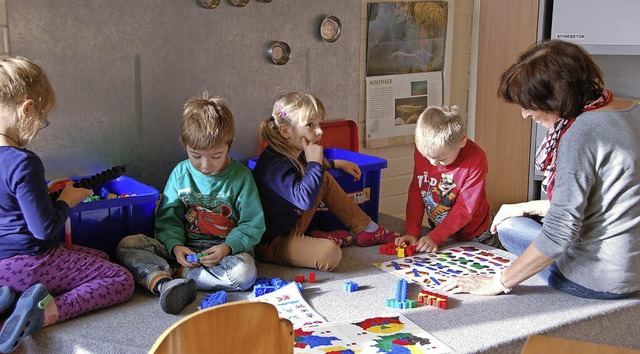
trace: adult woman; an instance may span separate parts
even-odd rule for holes
[[[459,277],[444,288],[454,293],[465,292],[489,295],[510,291],[512,287],[538,273],[553,287],[576,296],[605,299],[623,298],[640,290],[640,172],[636,160],[640,153],[637,135],[640,130],[640,105],[630,100],[616,98],[605,88],[601,70],[581,47],[570,43],[554,40],[534,45],[520,55],[518,59],[501,77],[498,96],[507,102],[521,105],[523,117],[550,129],[536,156],[536,164],[546,173],[543,185],[550,199],[502,206],[492,223],[491,232],[497,231],[504,248],[520,256],[509,268],[493,277]]]

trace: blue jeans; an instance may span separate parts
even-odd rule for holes
[[[539,234],[542,227],[542,222],[530,217],[515,217],[504,220],[497,228],[500,240],[505,249],[514,254],[520,256]],[[592,290],[584,287],[571,281],[564,276],[559,269],[555,262],[538,274],[541,278],[551,286],[556,289],[572,295],[585,298],[602,299],[620,299],[631,295],[634,293],[624,294],[616,294]]]
[[[158,277],[172,277],[181,266],[161,242],[154,238],[140,234],[125,237],[121,240],[116,251],[117,256],[123,265],[131,271],[136,282],[153,292],[153,285]],[[223,290],[228,291],[243,291],[249,289],[255,282],[257,275],[257,271],[254,259],[249,253],[244,252],[224,257],[218,265],[211,267],[207,267],[203,265],[193,268],[184,268],[180,270],[182,278],[195,280],[198,290],[203,291]],[[185,246],[198,253],[220,243],[210,240],[189,241]]]

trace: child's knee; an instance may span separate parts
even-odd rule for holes
[[[323,271],[331,271],[336,268],[339,264],[341,260],[342,256],[342,251],[337,245],[334,247],[326,247],[319,249],[322,251],[318,255],[317,261],[316,268]]]
[[[253,286],[257,277],[257,270],[254,259],[247,253],[241,253],[232,257],[232,264],[228,270],[236,287],[241,291],[247,290]]]
[[[127,236],[120,240],[117,247],[118,250],[124,248],[139,248],[144,245],[149,243],[147,239],[148,238],[146,235],[142,234],[135,234],[137,235],[133,235]]]

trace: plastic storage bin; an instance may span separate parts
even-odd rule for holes
[[[350,195],[365,213],[370,216],[373,221],[378,222],[380,192],[381,170],[388,166],[385,159],[373,156],[337,148],[324,148],[324,156],[328,159],[336,159],[347,160],[356,163],[359,167],[362,173],[360,180],[354,181],[352,176],[339,169],[331,170],[329,172],[348,195]],[[334,214],[329,211],[321,204],[310,224],[309,230],[316,230],[330,231],[340,229],[347,229],[344,225]],[[248,165],[252,170],[259,159],[255,158],[248,161]]]
[[[126,197],[109,199],[81,203],[71,209],[70,214],[72,240],[74,244],[90,247],[104,251],[110,256],[111,260],[115,260],[115,249],[122,238],[129,235],[141,233],[151,237],[154,237],[154,229],[155,207],[160,195],[156,189],[127,176],[121,176],[101,186],[107,191],[117,195],[130,194]],[[60,235],[61,241],[65,240],[64,229]],[[93,190],[97,195],[101,188],[97,188]]]

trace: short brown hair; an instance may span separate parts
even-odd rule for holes
[[[181,125],[180,140],[183,146],[198,150],[206,150],[223,145],[231,145],[234,140],[235,133],[234,118],[224,99],[220,97],[212,97],[205,91],[201,98],[195,97],[188,100],[185,104]]]
[[[497,96],[509,103],[515,103],[526,109],[537,110],[554,113],[563,118],[575,117],[582,113],[585,106],[596,99],[602,94],[604,83],[602,72],[587,52],[578,45],[560,40],[549,40],[531,46],[518,57],[517,61],[501,75]]]

